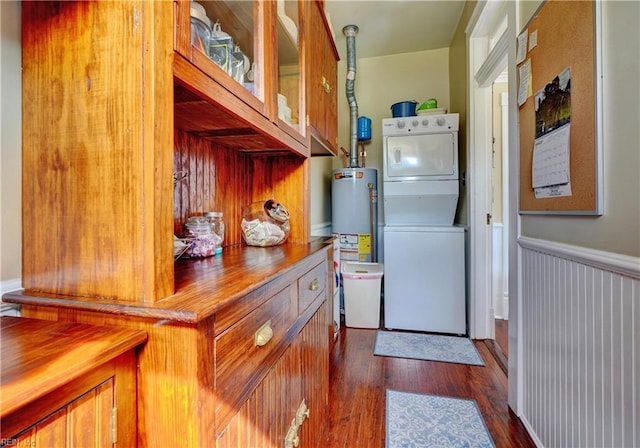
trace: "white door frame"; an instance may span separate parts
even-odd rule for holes
[[[492,141],[490,130],[491,102],[491,88],[479,86],[474,77],[489,55],[487,25],[493,21],[497,14],[507,14],[507,61],[509,81],[509,113],[508,162],[509,168],[508,217],[506,222],[509,241],[509,313],[508,400],[516,415],[521,415],[522,379],[521,320],[519,267],[517,245],[520,223],[518,211],[518,145],[516,64],[516,35],[518,28],[518,2],[503,0],[478,2],[466,28],[468,57],[468,122],[467,153],[469,180],[469,212],[470,284],[469,289],[470,311],[470,336],[475,339],[495,338],[495,328],[492,310],[491,272],[492,232],[485,215],[491,211],[491,163]]]
[[[470,285],[469,289],[470,309],[470,336],[474,339],[495,339],[492,281],[492,230],[490,218],[492,207],[492,95],[491,83],[506,64],[504,57],[499,57],[494,61],[490,61],[489,40],[494,31],[496,17],[504,15],[505,1],[478,2],[466,29],[468,54],[468,122],[467,147],[469,198],[469,211]],[[484,85],[479,85],[475,76],[483,72],[483,77],[488,83],[481,81]]]

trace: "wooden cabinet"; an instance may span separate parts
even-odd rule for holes
[[[83,447],[132,446],[136,445],[136,373],[134,348],[146,340],[144,332],[136,330],[44,321],[24,318],[3,317],[1,321],[1,335],[3,362],[0,376],[2,401],[2,423],[1,434],[3,446]]]
[[[223,71],[208,56],[190,45],[190,1],[156,2],[129,0],[118,2],[25,2],[22,7],[23,115],[31,118],[23,123],[23,207],[24,213],[23,284],[28,292],[59,294],[76,297],[100,297],[144,303],[157,302],[177,292],[173,254],[173,235],[184,230],[185,219],[208,210],[222,211],[229,226],[225,245],[242,244],[239,226],[243,206],[273,197],[287,206],[291,214],[290,243],[309,242],[309,147],[306,123],[305,66],[313,40],[305,31],[298,36],[298,63],[286,59],[285,40],[273,34],[282,27],[277,10],[279,2],[202,2],[211,15],[223,19],[230,13],[251,17],[252,43],[238,30],[238,41],[257,71],[255,94]],[[278,90],[282,91],[299,116],[295,126],[278,117]],[[288,2],[288,17],[298,17],[299,31],[304,29],[305,2]],[[223,24],[233,35],[236,20]]]
[[[295,341],[271,368],[239,410],[217,434],[216,443],[217,448],[244,446],[251,447],[323,447],[322,439],[326,434],[326,422],[328,403],[328,372],[326,307],[325,301],[302,330]]]
[[[303,401],[310,414],[296,430],[302,446],[323,446],[322,439],[326,434],[328,388],[329,324],[327,306],[330,289],[328,282],[332,246],[330,239],[306,244],[288,244],[271,248],[254,248],[238,246],[225,249],[224,255],[200,260],[193,265],[193,260],[180,260],[177,264],[180,292],[158,303],[134,305],[125,301],[108,301],[101,299],[70,300],[63,296],[48,295],[41,297],[23,293],[7,293],[2,300],[21,304],[24,317],[126,327],[143,330],[148,334],[148,340],[138,353],[138,446],[224,446],[239,437],[253,437],[257,446],[281,446],[295,416]]]
[[[302,395],[321,395],[328,375],[323,369],[305,385],[299,378],[311,330],[304,330],[319,309],[325,309],[327,282],[313,279],[326,271],[328,244],[310,242],[309,139],[306,121],[308,65],[313,38],[305,30],[305,1],[202,1],[203,8],[231,34],[256,68],[253,87],[230,76],[205,53],[192,45],[189,0],[161,1],[124,0],[117,2],[92,1],[26,2],[22,3],[23,99],[23,177],[23,293],[4,295],[3,300],[22,304],[23,315],[43,319],[129,327],[146,331],[150,338],[138,356],[138,446],[210,446],[256,390],[271,383],[262,383],[279,364],[291,381],[301,381],[292,393],[296,410]],[[271,248],[254,248],[243,245],[240,228],[244,205],[273,198],[289,209],[291,230],[286,244]],[[223,257],[174,261],[173,236],[182,232],[188,217],[214,210],[223,212],[226,227]],[[274,335],[267,350],[260,350],[245,340],[270,320]],[[319,438],[324,420],[299,428],[304,437]],[[278,108],[278,93],[286,97],[291,119]],[[317,341],[318,358],[327,357],[326,341]],[[252,356],[238,365],[238,346]],[[315,327],[329,326],[325,317],[317,317]],[[311,397],[306,401],[310,409],[321,406]],[[263,396],[267,409],[275,406]],[[324,413],[314,411],[309,421]]]
[[[310,133],[310,147],[312,155],[337,155],[337,62],[339,58],[337,50],[327,22],[322,3],[317,1],[307,2],[306,19],[308,36],[308,52],[310,57],[307,58],[307,98]]]
[[[306,140],[304,81],[303,59],[301,51],[304,46],[302,32],[302,0],[285,0],[276,2],[254,1],[204,0],[199,2],[212,26],[220,25],[217,35],[225,34],[223,45],[216,44],[223,41],[213,39],[209,48],[220,48],[232,41],[247,58],[253,76],[233,76],[226,63],[220,65],[213,61],[221,61],[215,55],[192,43],[190,27],[192,4],[189,0],[181,0],[176,3],[176,54],[175,72],[177,85],[196,96],[192,98],[180,91],[180,113],[176,122],[177,127],[188,132],[206,132],[207,137],[230,147],[245,151],[291,151],[305,156],[309,155]],[[285,118],[284,107],[291,109]]]
[[[329,292],[324,286],[327,275],[327,263],[321,262],[297,279],[297,283],[288,287],[267,302],[271,306],[270,302],[281,296],[283,303],[289,298],[288,310],[298,310],[299,315],[308,316],[310,310],[315,312],[277,362],[269,369],[270,364],[255,359],[254,351],[265,351],[258,356],[266,358],[270,351],[277,349],[278,327],[271,318],[268,325],[273,326],[273,340],[267,343],[273,345],[271,350],[266,345],[258,348],[239,347],[234,358],[236,366],[230,373],[237,385],[247,384],[247,379],[242,376],[247,364],[257,363],[269,371],[240,409],[230,420],[224,415],[218,415],[219,430],[216,443],[217,447],[246,446],[297,446],[292,442],[297,439],[300,447],[323,446],[322,441],[325,431],[328,403],[328,344],[327,299]],[[254,311],[248,318],[255,323],[252,328],[256,328],[268,316],[262,316],[264,309]],[[221,371],[217,371],[216,378],[224,383],[220,377]],[[288,437],[290,445],[282,444]],[[227,336],[231,330],[224,331],[223,336]],[[227,404],[235,400],[224,400]]]

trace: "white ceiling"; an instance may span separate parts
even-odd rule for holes
[[[358,26],[359,32],[356,37],[356,59],[443,48],[450,44],[465,4],[464,0],[325,0],[325,9],[329,16],[335,35],[336,44],[341,60],[346,60],[346,43],[342,30],[344,26],[352,24]]]

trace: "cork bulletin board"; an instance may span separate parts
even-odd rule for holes
[[[564,1],[548,0],[542,4],[520,35],[521,55],[518,62],[519,114],[520,213],[550,214],[601,215],[603,206],[602,193],[601,92],[599,2],[585,1]],[[562,167],[559,178],[554,168],[544,167],[544,160],[559,158]],[[559,149],[549,141],[560,141]],[[523,45],[521,39],[526,37],[528,41]]]

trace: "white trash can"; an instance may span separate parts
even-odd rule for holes
[[[343,261],[341,265],[341,271],[343,280],[343,284],[345,315],[345,324],[348,327],[365,328],[379,328],[380,322],[380,311],[381,281],[383,274],[383,265],[380,263]]]

